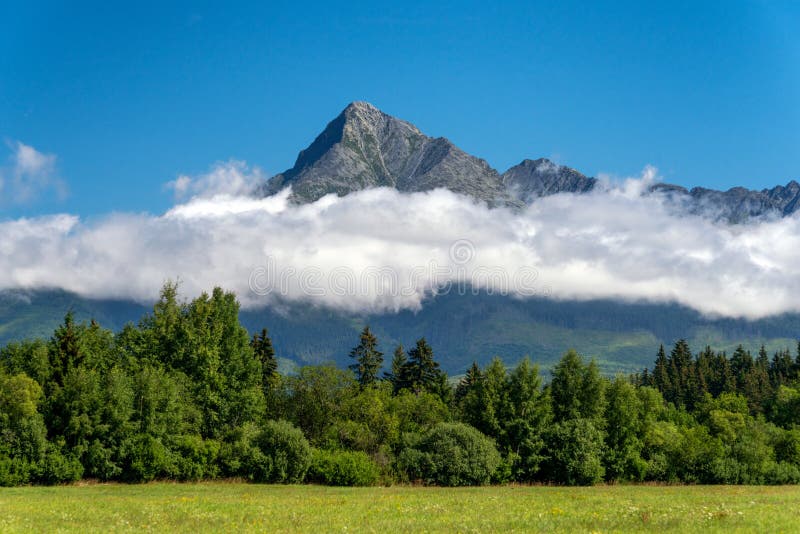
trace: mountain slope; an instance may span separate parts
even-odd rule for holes
[[[510,365],[527,355],[547,369],[568,349],[573,348],[598,360],[605,373],[631,372],[652,364],[659,344],[671,344],[680,337],[688,338],[693,349],[699,350],[709,343],[716,349],[731,351],[740,342],[755,352],[763,342],[770,351],[796,347],[796,338],[800,332],[800,315],[787,315],[753,322],[731,319],[711,320],[683,307],[672,305],[621,303],[609,301],[581,302],[560,302],[541,299],[519,300],[501,295],[441,295],[428,301],[421,311],[381,315],[356,315],[300,304],[240,312],[240,320],[253,333],[267,326],[279,356],[301,364],[334,362],[343,367],[352,363],[348,355],[364,325],[369,324],[379,337],[381,350],[389,356],[398,343],[410,347],[418,337],[425,336],[432,345],[443,368],[452,374],[460,374],[474,361],[484,364],[497,355]],[[80,320],[97,319],[101,325],[117,330],[130,321],[136,322],[148,309],[136,304],[84,299],[65,292],[0,292],[0,347],[9,341],[32,337],[48,338],[70,308]]]

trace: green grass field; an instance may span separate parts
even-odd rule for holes
[[[560,531],[573,532],[672,531],[678,532],[717,531],[800,532],[800,487],[604,486],[585,488],[528,487],[440,488],[405,487],[375,488],[336,488],[313,486],[274,486],[222,483],[175,484],[157,483],[145,485],[89,485],[47,488],[39,487],[0,489],[0,532],[30,531],[118,531],[141,530],[199,532],[213,531],[402,532],[411,531],[490,532]]]

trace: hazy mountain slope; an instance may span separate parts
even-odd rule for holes
[[[446,371],[459,375],[474,359],[483,365],[496,355],[511,363],[527,355],[546,367],[552,364],[570,347],[597,358],[606,372],[631,371],[651,364],[660,343],[670,344],[682,336],[687,336],[696,351],[708,342],[718,349],[732,350],[739,342],[755,350],[764,342],[770,350],[796,346],[795,338],[800,334],[800,315],[789,315],[753,322],[738,320],[710,320],[688,309],[673,305],[629,304],[606,301],[586,302],[559,302],[543,300],[521,300],[498,296],[448,295],[429,300],[421,311],[376,316],[348,315],[306,305],[294,305],[268,309],[242,311],[242,323],[252,332],[268,327],[279,355],[299,363],[318,363],[332,361],[342,366],[350,364],[347,354],[357,341],[360,328],[369,323],[379,337],[382,349],[389,356],[398,342],[409,346],[420,336],[428,337]],[[48,338],[70,308],[84,321],[94,316],[102,325],[116,330],[129,321],[137,321],[145,310],[141,305],[83,299],[63,292],[26,293],[24,300],[7,292],[0,295],[0,346],[14,339],[37,336]]]
[[[35,337],[48,338],[62,321],[67,312],[71,310],[79,321],[86,321],[94,317],[102,326],[116,330],[128,322],[136,322],[150,308],[133,302],[109,300],[97,300],[85,299],[61,290],[48,291],[0,291],[0,346],[9,341]]]

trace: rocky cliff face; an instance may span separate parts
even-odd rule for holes
[[[596,186],[597,180],[568,167],[556,164],[546,159],[524,160],[501,175],[484,160],[467,154],[445,138],[432,138],[421,133],[414,125],[386,114],[366,102],[354,102],[346,107],[305,150],[301,152],[292,168],[270,179],[260,190],[260,194],[273,194],[287,186],[292,186],[292,199],[297,202],[312,202],[329,193],[345,195],[355,191],[379,186],[392,187],[404,192],[417,192],[445,188],[494,206],[522,207],[541,197],[559,193],[586,193]],[[691,212],[736,223],[763,217],[777,217],[786,216],[800,210],[800,184],[794,181],[786,185],[760,191],[754,191],[739,187],[724,191],[701,188],[688,189],[670,184],[658,184],[651,190],[664,194]]]

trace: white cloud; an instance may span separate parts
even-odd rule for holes
[[[246,307],[273,303],[280,292],[283,299],[309,301],[339,309],[381,311],[415,309],[445,281],[472,280],[479,286],[526,296],[533,290],[561,299],[611,298],[679,303],[709,314],[754,318],[800,309],[800,217],[731,226],[675,210],[675,206],[659,195],[642,194],[655,177],[655,169],[645,169],[642,177],[611,184],[584,195],[563,194],[541,199],[525,210],[491,209],[445,190],[405,195],[389,189],[374,189],[340,198],[330,195],[308,205],[291,205],[287,192],[261,200],[233,194],[256,176],[243,163],[219,164],[208,174],[192,180],[194,197],[161,215],[115,214],[88,224],[66,214],[0,223],[0,288],[58,287],[87,296],[152,300],[166,278],[179,278],[188,296],[218,285],[236,291]],[[389,270],[396,276],[394,291],[379,291]],[[255,272],[257,289],[273,289],[266,297],[252,292]],[[225,190],[224,177],[233,178],[233,189]],[[454,243],[468,248],[453,252]]]
[[[66,195],[66,186],[58,177],[56,171],[56,156],[39,152],[33,147],[17,141],[9,144],[12,150],[9,165],[4,169],[0,170],[0,195],[0,199],[16,203],[26,203],[51,190],[60,198]]]
[[[245,162],[234,160],[226,162],[220,162],[214,165],[209,173],[193,178],[186,175],[182,175],[164,185],[173,191],[176,199],[185,199],[189,197],[213,197],[219,195],[248,195],[260,183],[267,179],[262,170],[256,167],[251,169]]]

